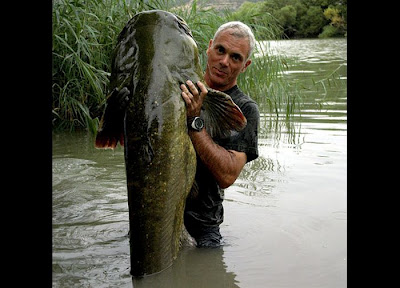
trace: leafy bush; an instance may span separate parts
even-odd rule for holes
[[[339,28],[335,27],[331,25],[327,25],[323,27],[323,29],[322,33],[318,35],[318,38],[326,38],[335,37],[339,37],[343,36],[343,35]]]

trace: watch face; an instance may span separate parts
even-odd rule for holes
[[[196,119],[195,117],[194,123],[195,129],[200,130],[204,127],[204,122],[201,118],[197,117]]]

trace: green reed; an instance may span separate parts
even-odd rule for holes
[[[146,10],[159,9],[169,11],[182,17],[188,24],[198,45],[201,63],[205,68],[206,58],[206,51],[209,41],[218,27],[225,22],[233,20],[239,20],[251,26],[255,33],[257,40],[274,39],[279,35],[279,27],[273,18],[261,21],[257,17],[257,10],[240,17],[231,11],[217,11],[211,8],[203,8],[200,2],[194,1],[191,6],[185,6],[178,1],[158,0],[141,1],[137,0],[54,0],[53,5],[53,62],[52,75],[53,79],[52,90],[53,97],[52,102],[53,126],[54,130],[66,130],[85,129],[93,133],[97,131],[99,120],[103,111],[109,80],[112,50],[115,46],[118,35],[129,19],[137,13]],[[257,53],[262,56],[253,58],[253,62],[245,73],[241,74],[238,80],[238,85],[264,108],[278,115],[284,113],[288,119],[295,109],[295,96],[288,94],[288,85],[278,76],[285,68],[282,59],[269,56],[267,50],[258,47]],[[260,34],[265,39],[259,39]]]

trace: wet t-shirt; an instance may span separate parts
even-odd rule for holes
[[[220,188],[212,175],[206,167],[197,156],[197,167],[195,179],[195,183],[196,197],[187,197],[185,211],[185,225],[188,231],[196,240],[199,246],[213,246],[213,242],[217,246],[221,238],[219,231],[219,226],[223,221],[223,208],[222,204],[224,197],[224,190]],[[231,96],[232,100],[239,106],[247,120],[247,124],[245,128],[238,132],[232,131],[230,137],[224,139],[214,138],[213,140],[219,145],[228,150],[235,150],[241,152],[245,152],[247,156],[247,162],[254,160],[258,157],[258,143],[259,111],[256,102],[246,95],[236,85],[230,89],[224,92]]]

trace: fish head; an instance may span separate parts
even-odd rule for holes
[[[157,80],[162,74],[167,75],[171,74],[172,79],[182,78],[180,82],[184,82],[188,79],[196,78],[194,81],[202,77],[202,72],[197,45],[193,37],[192,33],[185,20],[179,16],[167,11],[159,10],[151,10],[138,13],[133,17],[128,25],[130,32],[124,36],[126,41],[131,38],[136,40],[131,46],[136,46],[142,58],[138,59],[141,65],[146,65],[153,67],[153,75]]]

